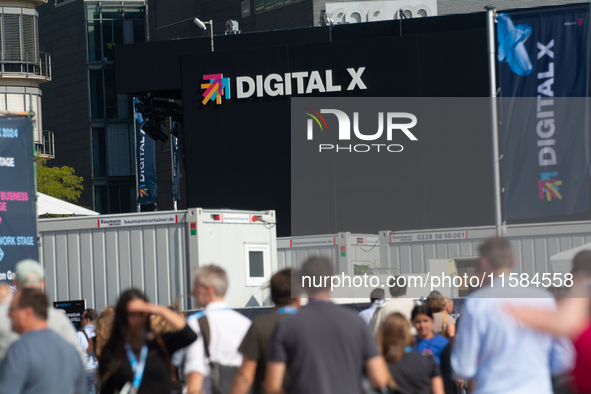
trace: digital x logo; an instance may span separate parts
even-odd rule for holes
[[[562,195],[559,193],[560,187],[558,186],[562,185],[562,181],[557,180],[554,178],[558,176],[558,172],[547,172],[545,173],[541,173],[541,178],[539,181],[538,179],[539,198],[542,199],[546,198],[547,201],[551,201],[554,199],[562,199]]]
[[[510,16],[506,14],[497,14],[498,23],[497,36],[499,44],[498,51],[498,60],[501,62],[507,62],[511,70],[516,74],[522,76],[528,76],[534,69],[524,44],[527,39],[532,35],[532,27],[525,24],[515,26]]]
[[[359,124],[360,117],[359,112],[353,112],[353,125],[349,116],[343,111],[336,109],[321,109],[317,111],[311,108],[305,107],[304,113],[310,117],[307,121],[307,140],[314,140],[314,125],[317,124],[321,131],[329,131],[327,122],[325,118],[322,114],[330,114],[336,116],[338,123],[338,134],[334,136],[340,141],[351,141],[352,137],[351,128],[353,129],[353,134],[356,139],[364,141],[375,141],[381,138],[385,129],[387,141],[392,141],[394,131],[401,131],[410,141],[418,141],[417,137],[409,130],[418,124],[416,116],[410,113],[402,112],[378,112],[378,130],[372,134],[366,134],[361,132]],[[330,151],[338,152],[342,151],[362,153],[373,151],[381,152],[402,152],[403,146],[399,144],[371,143],[372,144],[351,144],[345,145],[320,143],[319,146],[319,152]],[[399,123],[399,119],[406,119],[411,121],[404,123]]]
[[[147,197],[149,196],[148,192],[148,188],[144,185],[140,185],[140,187],[139,191],[140,197]]]
[[[230,91],[230,78],[223,78],[223,74],[212,74],[210,75],[204,75],[202,80],[209,81],[208,83],[201,84],[201,88],[205,90],[202,95],[205,98],[201,101],[203,105],[207,104],[208,100],[215,101],[218,105],[222,103],[222,94],[227,100],[231,98]]]

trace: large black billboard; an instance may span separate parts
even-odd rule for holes
[[[188,54],[181,56],[185,129],[187,151],[188,200],[190,206],[229,207],[236,209],[276,209],[278,222],[278,235],[299,235],[348,231],[373,233],[386,229],[397,230],[494,224],[494,215],[490,127],[458,129],[462,123],[453,113],[440,112],[440,118],[432,121],[457,125],[455,134],[443,128],[424,142],[415,153],[400,157],[376,171],[384,181],[398,186],[397,192],[368,198],[367,204],[376,199],[387,200],[388,209],[371,221],[343,221],[340,225],[333,220],[311,227],[305,225],[291,226],[293,196],[298,190],[292,190],[291,97],[440,97],[470,95],[485,96],[487,80],[485,35],[483,30],[403,37],[387,37],[326,43],[216,52],[207,56]],[[488,125],[488,111],[481,111],[483,124]],[[313,188],[318,185],[303,182],[298,187]],[[432,69],[436,65],[441,68],[437,79]],[[472,54],[457,61],[465,51]]]
[[[299,223],[292,227],[294,197],[293,166],[291,135],[291,98],[486,98],[490,95],[485,13],[470,14],[278,31],[215,37],[215,52],[211,53],[209,38],[127,45],[116,48],[116,72],[118,93],[136,95],[150,90],[156,97],[182,99],[185,131],[187,199],[188,206],[212,208],[253,209],[275,209],[277,213],[279,236],[309,234],[307,217],[296,214]],[[333,233],[337,231],[368,232],[494,225],[494,204],[492,143],[489,111],[479,107],[470,114],[480,118],[464,122],[462,112],[470,107],[455,108],[450,100],[431,116],[422,115],[419,125],[431,128],[428,138],[420,138],[416,153],[401,156],[385,168],[391,172],[380,177],[398,187],[382,196],[390,203],[371,224],[329,219],[323,228],[314,227],[314,233]],[[591,210],[579,214],[510,220],[508,224],[591,220]],[[339,203],[318,200],[341,217]],[[379,193],[359,205],[361,212],[381,197]],[[353,74],[360,76],[365,88],[356,85],[348,91]],[[320,185],[308,184],[312,191]]]

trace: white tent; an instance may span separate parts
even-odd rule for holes
[[[562,274],[570,273],[572,269],[572,262],[576,254],[584,250],[591,250],[591,242],[565,251],[564,251],[550,257],[550,263],[554,273],[564,273]]]
[[[60,215],[68,215],[91,216],[99,215],[99,213],[59,199],[38,192],[37,207],[38,216],[47,214]]]

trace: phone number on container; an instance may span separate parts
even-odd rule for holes
[[[561,286],[569,287],[573,287],[573,276],[570,272],[565,274],[557,273],[552,274],[548,273],[541,274],[537,273],[530,279],[530,275],[526,273],[512,273],[506,276],[503,272],[499,277],[501,281],[501,287],[509,286],[510,287],[519,287],[517,286],[526,287],[532,285],[546,287],[563,287]]]

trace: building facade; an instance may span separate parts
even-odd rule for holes
[[[0,111],[21,112],[34,112],[35,116],[33,120],[36,149],[42,157],[49,159],[54,158],[53,139],[53,133],[43,129],[42,116],[42,95],[40,84],[51,80],[51,60],[50,53],[39,51],[39,35],[38,24],[39,16],[36,7],[46,3],[46,0],[36,0],[32,1],[20,0],[0,2]]]
[[[204,21],[213,21],[214,35],[225,35],[227,20],[236,20],[242,35],[250,32],[319,26],[328,3],[338,3],[342,1],[314,0],[123,0],[50,0],[39,8],[40,49],[53,54],[53,79],[44,86],[44,125],[56,134],[56,158],[51,164],[73,166],[77,174],[84,177],[84,191],[78,203],[102,213],[115,213],[135,211],[137,197],[134,161],[133,112],[130,97],[115,94],[113,47],[117,45],[147,41],[159,41],[208,36],[209,32],[199,28],[192,20],[197,17]],[[575,3],[575,0],[497,0],[485,3],[478,0],[437,0],[436,15],[460,14],[483,11],[483,6],[489,4],[501,9]],[[173,200],[168,191],[171,183],[170,143],[156,142],[157,173],[159,184],[157,210],[173,209]],[[184,168],[181,164],[181,197],[185,198]],[[178,208],[186,208],[186,200],[180,200]]]
[[[102,213],[118,213],[135,211],[136,190],[132,99],[116,94],[113,64],[113,52],[115,45],[146,41],[146,9],[144,1],[113,1],[52,0],[39,8],[40,17],[41,47],[53,51],[55,73],[52,82],[47,85],[47,95],[44,100],[46,110],[45,123],[56,132],[56,160],[51,164],[72,166],[77,175],[84,177],[84,191],[78,203]]]

